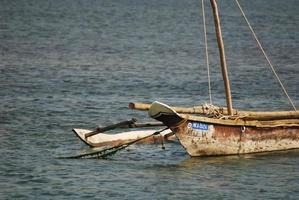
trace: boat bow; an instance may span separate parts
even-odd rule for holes
[[[149,116],[152,118],[162,122],[164,124],[169,127],[177,126],[181,124],[186,120],[182,117],[173,109],[169,106],[160,102],[156,101],[151,104],[151,105],[148,112]]]

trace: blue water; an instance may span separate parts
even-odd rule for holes
[[[208,88],[204,55],[203,30],[199,1],[165,0],[103,0],[99,1],[91,0],[0,0],[0,7],[0,199],[205,199],[296,199],[299,194],[299,151],[261,155],[201,158],[190,158],[179,144],[166,144],[166,150],[162,150],[160,145],[135,145],[107,160],[61,160],[55,158],[62,155],[75,155],[88,148],[72,133],[71,128],[90,128],[136,117],[148,121],[147,113],[129,110],[127,106],[130,101],[150,102],[157,100],[173,105],[193,106],[208,102]],[[227,55],[234,107],[239,109],[260,110],[279,110],[291,108],[250,34],[233,1],[219,1],[225,46]],[[299,107],[299,75],[298,60],[299,2],[295,0],[250,1],[240,0],[242,5],[286,87],[296,106]],[[210,58],[212,74],[212,86],[213,104],[225,105],[213,24],[208,2],[206,2]]]

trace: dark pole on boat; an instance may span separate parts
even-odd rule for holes
[[[226,100],[228,112],[229,116],[233,114],[232,102],[230,86],[227,69],[224,46],[221,29],[220,20],[216,0],[210,0],[213,12],[216,34],[218,45],[220,56],[220,60],[222,72],[224,83],[226,96]]]

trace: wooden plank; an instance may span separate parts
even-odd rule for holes
[[[233,118],[237,119],[238,118],[246,120],[267,120],[286,119],[299,119],[299,111],[281,111],[263,112],[247,111],[243,111],[233,110],[234,114]],[[206,106],[202,105],[201,106],[187,107],[170,107],[178,113],[191,114],[199,114],[206,115],[211,114],[209,109]],[[129,104],[129,108],[139,110],[149,110],[151,104],[140,103],[136,102],[133,102]],[[213,110],[214,109],[216,113],[223,115],[228,115],[228,112],[226,108],[221,107],[213,106]]]
[[[134,117],[133,119],[120,122],[115,124],[109,125],[105,127],[101,128],[99,127],[95,130],[85,135],[86,138],[90,137],[97,134],[105,132],[111,130],[122,127],[127,126],[129,126],[133,124],[137,121]]]
[[[207,107],[203,105],[199,105],[201,106],[187,107],[170,107],[173,109],[177,112],[180,113],[197,114],[207,114],[208,112]],[[131,109],[147,111],[150,108],[151,104],[136,102],[133,102],[129,103],[129,108]],[[228,114],[228,112],[226,108],[223,108],[215,106],[216,109],[222,114]],[[237,111],[234,110],[235,114],[237,114]]]

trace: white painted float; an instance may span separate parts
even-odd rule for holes
[[[119,145],[125,143],[141,138],[151,135],[158,130],[139,130],[123,132],[115,134],[99,133],[95,135],[89,136],[91,137],[86,137],[87,134],[92,132],[92,130],[80,129],[73,129],[73,132],[85,143],[91,147],[113,146]],[[162,134],[152,136],[140,141],[139,143],[157,143],[162,141],[162,139],[165,141],[176,141],[176,137],[175,137],[170,129],[166,130],[160,133]]]

